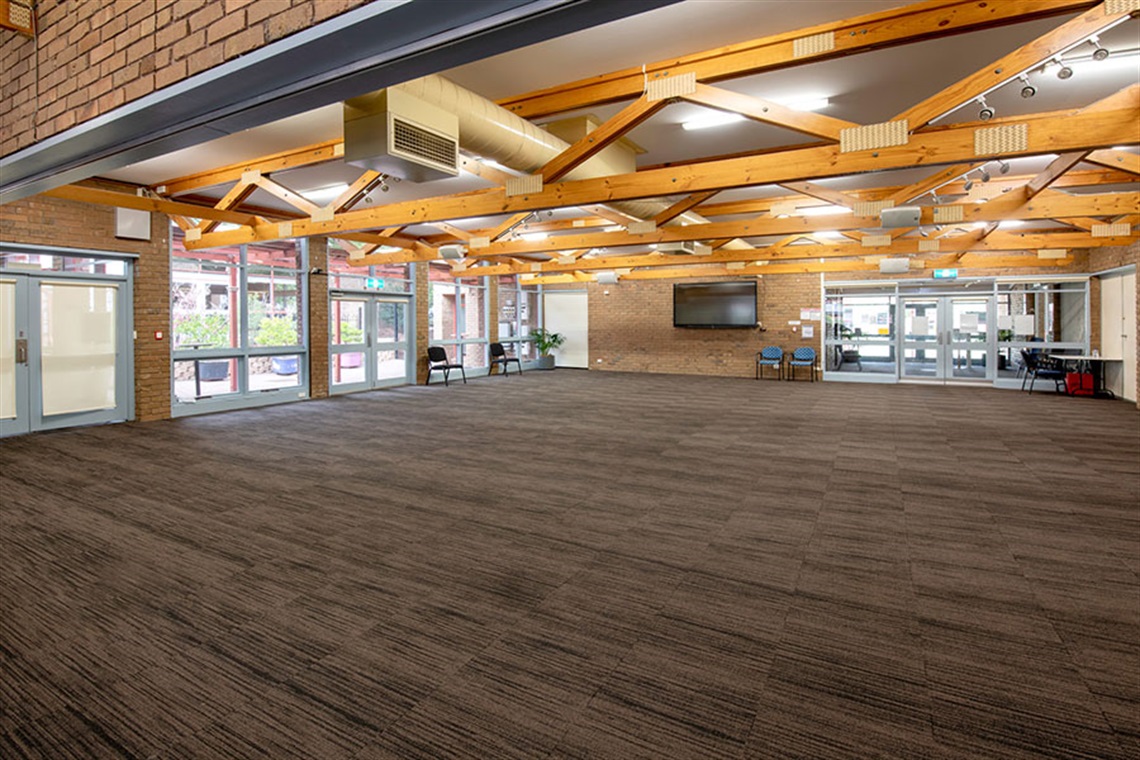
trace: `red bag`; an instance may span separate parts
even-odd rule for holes
[[[1094,391],[1093,377],[1091,373],[1067,372],[1065,379],[1066,390],[1069,395],[1088,396],[1093,395]]]

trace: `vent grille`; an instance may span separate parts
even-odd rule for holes
[[[408,158],[446,169],[454,173],[458,173],[458,150],[456,141],[441,136],[398,118],[392,118],[392,144],[394,152],[398,152]]]

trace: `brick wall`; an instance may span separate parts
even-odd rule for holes
[[[5,105],[0,131],[0,155],[10,154],[122,105],[371,1],[367,0],[37,0],[36,9],[38,36],[33,40],[9,30],[0,30],[0,64],[5,72],[0,95]]]
[[[329,331],[328,278],[324,275],[306,275],[309,288],[309,363],[310,397],[320,398],[329,396]],[[323,237],[309,238],[308,254],[309,258],[309,269],[319,269],[323,272],[327,272],[328,248],[328,239]]]
[[[643,281],[608,285],[588,284],[590,369],[605,370],[749,377],[754,374],[754,354],[766,345],[777,345],[789,352],[802,344],[815,347],[819,345],[820,324],[813,321],[816,336],[804,340],[799,326],[788,325],[788,321],[799,320],[801,308],[819,308],[819,275],[804,274],[757,279],[758,318],[765,329],[697,329],[675,328],[672,321],[673,281]]]
[[[134,345],[135,377],[135,415],[140,420],[164,419],[170,416],[170,298],[169,221],[164,215],[151,214],[151,241],[120,240],[114,237],[115,209],[36,196],[30,199],[0,206],[0,238],[13,242],[134,253],[140,255],[134,266],[134,291],[133,320],[137,338]],[[163,340],[155,340],[155,331],[163,332]]]
[[[416,319],[415,350],[417,354],[415,362],[416,370],[416,384],[426,384],[428,377],[428,364],[426,358],[426,353],[430,338],[429,319],[429,310],[431,305],[428,263],[420,262],[413,265],[415,273],[415,297]]]

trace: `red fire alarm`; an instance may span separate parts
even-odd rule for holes
[[[155,340],[163,340],[164,335],[163,331],[159,330],[155,330],[154,336]]]

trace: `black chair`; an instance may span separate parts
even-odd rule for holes
[[[448,357],[445,349],[440,346],[431,346],[427,348],[427,353],[429,364],[429,372],[427,382],[430,385],[431,373],[436,370],[442,370],[444,375],[445,383],[446,387],[451,369],[459,369],[462,374],[464,383],[466,383],[465,372],[463,368],[462,362],[452,362]]]
[[[1059,363],[1037,352],[1021,349],[1021,356],[1026,370],[1021,387],[1025,390],[1026,381],[1029,381],[1029,393],[1032,393],[1036,378],[1050,379],[1055,382],[1055,390],[1059,392],[1065,390],[1065,371]]]
[[[508,357],[502,344],[497,342],[490,343],[490,344],[490,351],[491,357],[489,365],[489,373],[494,370],[495,365],[501,365],[503,369],[502,375],[509,375],[509,364],[513,362],[517,365],[519,374],[522,374],[521,362],[518,357]]]

